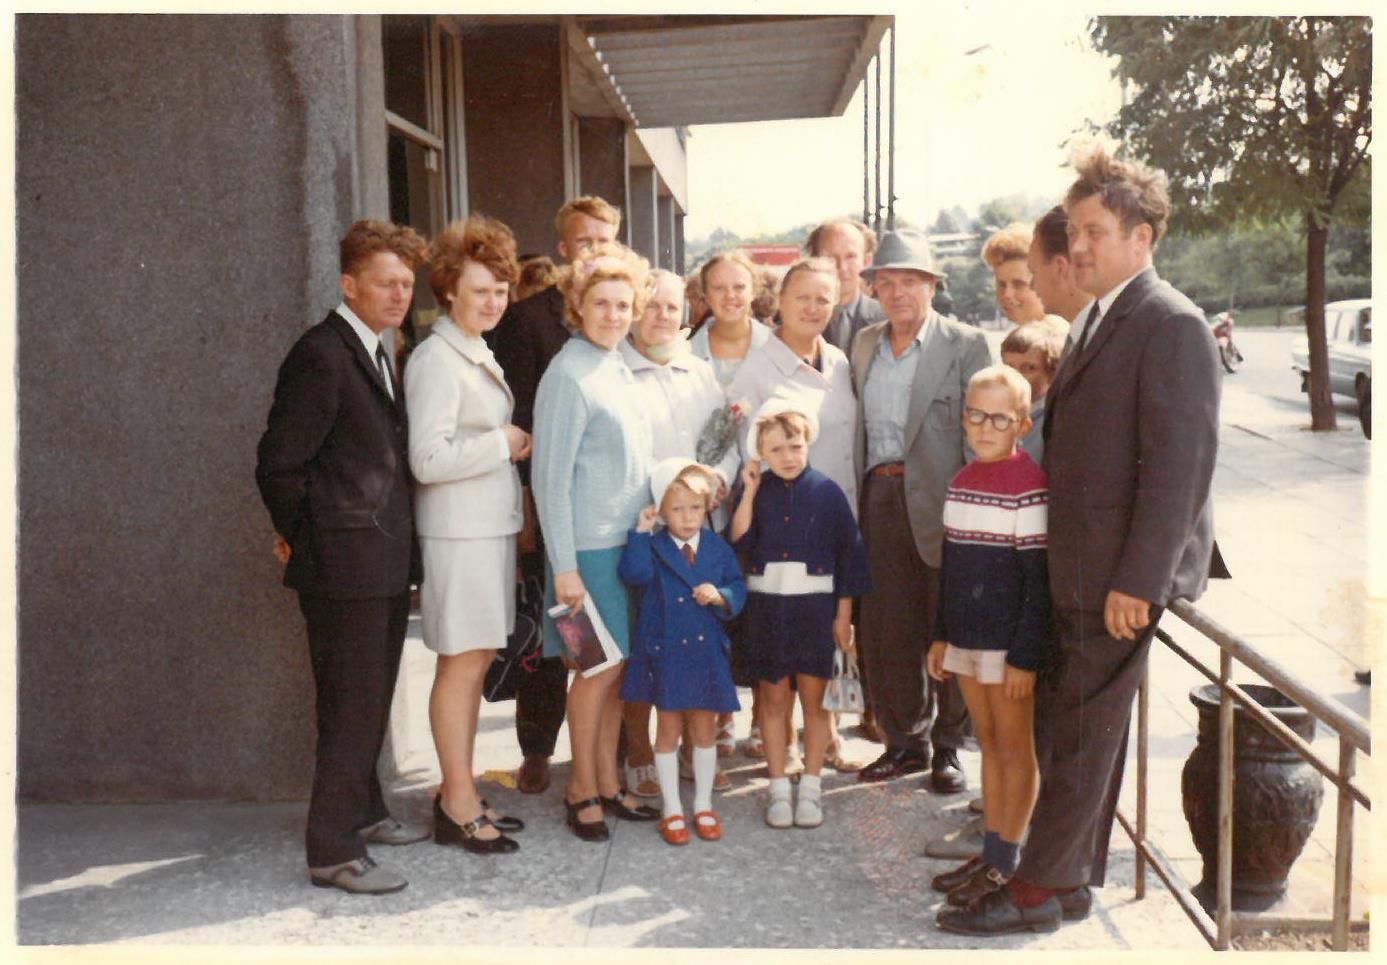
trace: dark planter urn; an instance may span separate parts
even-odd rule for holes
[[[1251,912],[1268,908],[1284,895],[1290,870],[1314,828],[1324,794],[1322,775],[1235,703],[1232,876],[1232,909]],[[1211,914],[1217,903],[1218,736],[1219,690],[1213,684],[1192,688],[1189,698],[1199,712],[1198,741],[1182,771],[1183,809],[1196,847],[1203,861],[1203,878],[1192,891]],[[1271,686],[1246,684],[1242,689],[1307,743],[1313,740],[1316,722],[1312,715]]]

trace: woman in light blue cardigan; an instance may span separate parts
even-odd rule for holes
[[[566,312],[579,329],[554,358],[540,381],[535,402],[532,484],[549,566],[548,604],[563,603],[577,611],[587,594],[624,655],[629,652],[630,611],[626,588],[616,572],[627,533],[647,499],[653,444],[649,421],[639,401],[633,376],[617,349],[648,298],[648,264],[624,246],[607,243],[585,251],[560,278]],[[573,766],[565,800],[567,823],[584,840],[606,840],[603,806],[630,820],[656,820],[661,812],[642,805],[622,787],[615,759],[621,724],[621,705],[618,694],[624,663],[588,677],[575,673],[568,696],[568,720]],[[553,622],[545,619],[545,656],[565,654]]]

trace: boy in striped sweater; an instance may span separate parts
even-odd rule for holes
[[[1032,727],[1035,672],[1049,639],[1050,609],[1046,557],[1047,480],[1043,471],[1017,443],[1031,428],[1029,383],[1016,370],[1001,365],[985,368],[970,378],[962,423],[975,458],[955,476],[948,491],[943,514],[945,536],[937,623],[927,660],[928,673],[939,681],[956,672],[981,747],[985,833],[983,855],[933,879],[934,889],[948,892],[947,904],[961,907],[1004,885],[1019,864],[1021,842],[1038,792],[1038,776]],[[941,927],[948,928],[948,908],[937,919]]]

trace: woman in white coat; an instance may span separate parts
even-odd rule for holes
[[[435,841],[482,853],[515,851],[519,844],[502,832],[523,829],[520,819],[498,815],[480,796],[473,780],[473,757],[482,686],[487,669],[514,626],[516,535],[522,526],[521,486],[514,462],[529,457],[531,437],[510,422],[514,401],[502,372],[481,336],[498,323],[506,306],[509,287],[518,277],[514,238],[505,224],[477,215],[449,226],[433,244],[430,284],[446,313],[410,357],[403,383],[410,421],[409,461],[416,480],[416,520],[426,576],[419,590],[424,644],[438,654],[429,718],[444,780],[434,806]]]

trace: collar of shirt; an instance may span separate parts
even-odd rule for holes
[[[360,339],[374,365],[375,361],[376,348],[384,346],[380,336],[372,331],[343,301],[336,309],[336,313],[345,319]]]
[[[676,537],[671,532],[670,537],[682,555],[684,545],[690,545],[696,557],[697,556],[701,532],[701,530],[693,535],[689,540],[682,540]]]
[[[822,375],[825,341],[822,336],[818,336],[818,365],[812,363],[795,353],[777,334],[765,343],[764,350],[767,356],[783,376],[789,377],[799,370],[801,366]]]
[[[1121,282],[1107,293],[1097,300],[1099,312],[1088,335],[1090,340],[1102,322],[1117,299],[1129,284],[1147,268],[1143,267]],[[1091,301],[1083,307],[1076,319],[1083,319],[1085,324],[1095,302]],[[1083,337],[1084,330],[1082,326],[1077,333],[1072,333],[1076,342]]]
[[[688,344],[688,340],[682,332],[677,338],[681,344],[677,347],[674,355],[663,365],[644,356],[627,337],[618,345],[624,360],[633,373],[644,371],[669,371],[673,370],[686,371],[692,368],[688,361],[692,356]]]
[[[891,346],[891,329],[889,320],[883,330],[879,343],[878,353],[897,361],[917,347],[922,348],[924,339],[934,313],[932,308],[922,322],[913,340],[912,344],[907,347],[900,357],[896,356]]]

